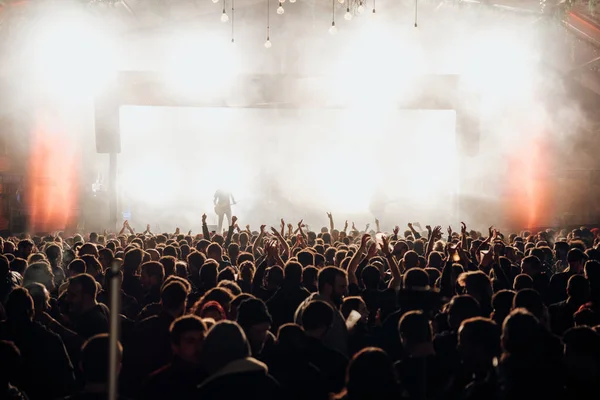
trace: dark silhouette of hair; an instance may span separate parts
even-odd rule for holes
[[[532,289],[533,287],[533,279],[528,275],[524,274],[520,274],[515,277],[514,284],[514,288],[516,292],[526,289]]]
[[[179,310],[185,303],[187,299],[188,293],[189,293],[184,284],[176,280],[175,279],[162,288],[161,293],[161,302],[163,306],[166,310],[173,311]]]
[[[346,272],[338,268],[334,267],[326,267],[321,269],[318,275],[318,290],[319,292],[323,291],[326,285],[334,286],[336,277],[340,276],[341,277],[346,277]]]
[[[399,321],[398,326],[398,330],[401,337],[403,339],[410,343],[423,343],[432,341],[432,330],[431,325],[426,315],[422,311],[418,310],[419,311],[410,311],[403,315]]]
[[[191,331],[198,332],[206,333],[208,329],[206,325],[203,320],[199,317],[195,315],[185,315],[178,318],[173,321],[170,327],[170,336],[171,342],[175,345],[179,345],[183,334]]]
[[[18,287],[12,290],[8,296],[5,306],[5,310],[8,321],[13,324],[18,324],[31,321],[34,315],[34,303],[32,298],[25,288]]]
[[[311,331],[322,328],[329,329],[333,323],[334,311],[330,305],[322,301],[311,301],[302,312],[301,323],[302,321],[302,327],[307,331]]]
[[[342,393],[335,397],[337,399],[359,400],[380,399],[396,399],[400,398],[400,392],[395,371],[392,360],[383,350],[373,347],[368,347],[355,354],[351,360],[348,366],[346,378],[346,388]]]
[[[83,345],[81,351],[81,369],[86,382],[91,383],[107,383],[109,374],[109,334],[98,334],[88,339]],[[118,360],[120,361],[122,357],[122,347],[120,343],[118,343]]]
[[[295,285],[299,285],[301,284],[303,268],[301,263],[293,261],[288,261],[284,268],[284,282],[290,284]]]

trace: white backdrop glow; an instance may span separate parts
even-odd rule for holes
[[[122,153],[119,157],[119,180],[123,208],[131,210],[133,220],[139,225],[147,222],[161,227],[178,220],[197,230],[202,212],[209,214],[209,223],[217,218],[212,212],[212,197],[217,188],[226,188],[232,191],[239,203],[234,212],[243,223],[257,224],[261,222],[275,223],[282,217],[293,221],[306,217],[309,224],[323,224],[325,211],[333,211],[341,224],[344,218],[363,223],[389,215],[428,219],[451,217],[456,185],[455,113],[450,111],[363,111],[335,109],[184,108],[127,106],[121,109]]]

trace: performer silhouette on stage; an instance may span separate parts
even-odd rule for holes
[[[231,224],[231,220],[232,214],[231,206],[236,204],[235,200],[232,194],[225,190],[220,189],[215,192],[213,202],[215,206],[214,210],[218,217],[218,223],[217,232],[222,234],[223,220],[226,215],[228,222]]]

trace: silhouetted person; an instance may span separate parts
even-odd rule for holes
[[[344,376],[348,360],[344,355],[336,350],[331,348],[326,345],[325,339],[334,322],[334,316],[336,312],[328,303],[321,301],[312,301],[307,305],[302,314],[302,325],[307,337],[306,358],[320,370],[327,384],[328,391],[336,393],[342,390],[344,383]]]
[[[237,399],[245,398],[270,400],[281,399],[283,394],[280,385],[268,372],[267,366],[261,362],[251,357],[250,347],[243,331],[237,323],[228,321],[221,321],[211,328],[206,338],[202,355],[203,365],[210,376],[200,385],[196,398],[206,400]]]
[[[389,356],[382,349],[370,347],[362,350],[355,355],[350,361],[346,378],[346,384],[344,390],[334,398],[344,400],[366,400],[373,399],[392,400],[401,398],[401,391],[394,368],[393,363]]]
[[[302,266],[299,262],[288,261],[284,268],[284,277],[282,285],[266,303],[273,320],[272,329],[276,333],[280,326],[294,321],[294,315],[298,307],[306,298],[310,296],[310,292],[301,285],[302,273]]]
[[[71,325],[72,329],[84,338],[88,338],[97,334],[103,333],[107,333],[109,329],[109,311],[107,306],[96,301],[97,287],[97,283],[91,275],[87,274],[81,274],[69,279],[69,285],[67,291],[67,301],[69,305]]]
[[[170,363],[151,374],[142,389],[139,398],[147,400],[172,398],[177,399],[190,399],[194,398],[197,387],[205,379],[207,374],[201,367],[201,354],[207,331],[206,324],[198,317],[194,315],[188,315],[177,318],[170,326],[170,336],[173,359]]]
[[[84,344],[81,351],[81,360],[80,364],[82,373],[84,378],[84,387],[77,394],[67,397],[68,400],[103,400],[108,398],[109,366],[109,338],[108,334],[101,334],[90,337]],[[123,349],[120,343],[118,343],[116,374],[120,374],[122,354]],[[119,400],[124,397],[118,396]]]
[[[0,339],[11,341],[16,345],[20,352],[23,360],[23,368],[19,377],[19,388],[25,391],[28,397],[32,400],[54,398],[67,395],[74,389],[75,380],[72,365],[63,343],[59,336],[51,332],[38,323],[33,321],[34,313],[33,301],[26,289],[18,288],[11,292],[6,304],[7,321],[0,323]]]

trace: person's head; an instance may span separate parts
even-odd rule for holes
[[[207,329],[206,325],[200,317],[193,315],[186,315],[176,319],[170,326],[170,331],[171,347],[173,355],[187,363],[192,364],[199,365],[201,361],[201,357],[202,347],[207,333]]]
[[[420,265],[419,257],[418,253],[412,250],[410,250],[404,253],[403,262],[406,270],[413,268],[417,268],[421,266]]]
[[[268,311],[265,303],[259,299],[249,299],[242,302],[238,308],[237,322],[243,329],[250,344],[253,356],[257,356],[261,352],[266,341],[269,329],[271,328],[272,320],[271,316]]]
[[[532,314],[540,321],[544,321],[547,319],[546,312],[546,308],[544,304],[541,296],[536,290],[532,289],[524,289],[517,292],[513,300],[513,309],[521,308],[526,310]]]
[[[278,265],[274,265],[266,269],[264,279],[264,286],[269,290],[275,290],[279,288],[283,282],[284,278],[284,272],[282,268]]]
[[[133,275],[137,273],[142,262],[144,255],[142,250],[138,248],[134,248],[129,250],[124,254],[123,263],[123,269],[124,275]]]
[[[347,370],[345,391],[336,398],[341,398],[356,399],[395,399],[400,397],[399,392],[396,373],[394,368],[392,359],[388,356],[386,352],[377,347],[367,347],[355,354],[350,361]]]
[[[319,294],[330,300],[330,301],[338,306],[342,305],[343,298],[346,294],[348,286],[347,276],[345,271],[335,267],[326,267],[319,272],[318,277],[318,290]]]
[[[515,295],[515,292],[511,290],[501,290],[496,292],[492,298],[492,307],[493,311],[491,317],[491,318],[498,326],[502,326],[505,319],[508,316],[512,309],[513,300]]]
[[[27,268],[23,277],[23,285],[27,285],[31,283],[40,283],[44,285],[50,293],[55,289],[54,279],[54,275],[52,271],[51,266],[46,262],[37,262],[32,264]]]
[[[0,279],[3,279],[9,274],[10,270],[10,264],[8,258],[5,256],[0,254]]]
[[[206,255],[208,259],[212,259],[218,262],[222,261],[223,250],[219,244],[215,242],[216,243],[211,243],[208,247],[206,251]]]
[[[524,274],[520,274],[515,277],[513,285],[515,291],[520,291],[525,289],[529,289],[533,288],[533,280],[530,275]]]
[[[214,301],[210,301],[204,304],[199,312],[199,318],[210,318],[218,322],[218,321],[226,319],[226,313],[222,306],[218,302]]]
[[[475,298],[469,295],[461,295],[457,296],[454,296],[449,303],[447,309],[447,319],[450,330],[457,331],[461,325],[463,321],[467,320],[467,319],[481,316],[481,309],[479,304]]]
[[[232,267],[228,266],[219,271],[217,278],[218,283],[219,282],[227,280],[228,281],[234,281],[235,279],[235,271]]]
[[[25,271],[27,267],[27,261],[24,259],[16,257],[11,261],[10,262],[10,270],[18,273],[23,276]]]
[[[253,281],[252,280],[254,276],[255,270],[254,263],[251,261],[245,261],[241,263],[239,268],[240,274],[239,274],[242,281],[249,283]]]
[[[34,316],[34,306],[33,299],[25,288],[19,287],[12,290],[8,296],[5,306],[5,310],[8,322],[17,325],[24,323],[31,322]]]
[[[588,280],[582,275],[574,275],[569,278],[567,286],[567,293],[570,300],[575,302],[578,304],[582,304],[589,300],[590,292],[590,288]]]
[[[306,288],[310,290],[317,287],[317,279],[319,271],[317,268],[313,267],[307,267],[303,269],[302,280],[302,285]]]
[[[472,271],[470,272],[466,272],[460,275],[458,279],[459,284],[464,288],[464,292],[474,297],[483,308],[485,304],[490,304],[492,295],[493,294],[490,277],[481,271]]]
[[[69,281],[66,300],[70,306],[71,310],[75,313],[82,313],[92,308],[97,304],[96,301],[97,289],[96,282],[92,276],[88,274],[80,274],[69,279]]]
[[[424,269],[416,268],[412,268],[405,272],[402,278],[402,285],[404,289],[424,289],[429,287],[429,277],[427,273]]]
[[[334,311],[330,305],[323,301],[311,301],[302,312],[301,319],[301,324],[307,335],[314,337],[321,340],[329,330],[333,323]]]
[[[515,355],[518,356],[532,357],[539,355],[539,351],[543,351],[543,335],[544,329],[540,324],[537,318],[525,309],[514,309],[505,320],[502,329],[501,341],[503,352],[505,356]]]
[[[145,263],[141,265],[141,274],[140,279],[143,287],[147,290],[154,287],[160,287],[164,279],[164,266],[159,262],[151,261]]]
[[[26,260],[33,251],[34,247],[34,242],[30,239],[23,239],[18,242],[17,249],[17,256]]]
[[[58,245],[54,244],[50,244],[46,246],[45,245],[44,252],[51,266],[55,267],[59,267],[61,265],[62,257],[62,250]]]
[[[428,267],[434,268],[440,270],[441,270],[443,265],[443,261],[442,254],[439,252],[434,251],[429,254],[428,261]]]
[[[89,338],[82,346],[81,353],[80,369],[87,384],[107,384],[109,377],[109,356],[110,342],[108,334],[99,334]],[[118,342],[117,355],[117,372],[121,370],[122,346]]]
[[[533,278],[543,272],[543,266],[539,258],[531,255],[524,258],[521,263],[522,272],[527,275]]]
[[[341,308],[341,312],[345,320],[347,320],[353,310],[357,312],[362,316],[361,321],[366,323],[369,316],[369,312],[366,304],[364,300],[359,296],[352,296],[344,298],[344,300]]]
[[[22,369],[22,359],[20,351],[14,343],[6,340],[0,340],[0,359],[3,362],[0,362],[0,390],[5,392],[9,384],[17,384],[18,379],[20,378],[19,373]]]
[[[161,303],[165,311],[176,317],[181,316],[185,312],[189,290],[181,281],[174,279],[162,287],[160,296],[161,298]]]
[[[78,252],[78,256],[81,257],[85,255],[90,255],[95,257],[98,258],[98,249],[96,245],[92,243],[85,243],[79,248]]]
[[[302,272],[303,266],[298,262],[292,261],[288,261],[284,268],[284,283],[289,285],[293,285],[300,286],[302,279]]]
[[[573,248],[568,251],[567,257],[567,261],[569,265],[569,269],[574,273],[583,273],[584,265],[587,260],[587,256],[581,249],[577,248]]]
[[[381,276],[379,271],[375,266],[369,265],[362,270],[361,275],[361,280],[366,289],[377,289],[379,285],[381,280]]]
[[[431,324],[427,317],[421,310],[417,311],[410,311],[404,314],[399,321],[398,328],[401,342],[403,346],[409,354],[417,353],[420,347],[421,348],[432,344],[433,337]]]
[[[489,319],[480,317],[477,317],[464,320],[458,331],[458,348],[464,363],[472,370],[487,370],[492,367],[494,358],[499,357],[501,353],[500,339],[501,335],[500,327],[493,321]]]
[[[298,262],[304,267],[314,265],[314,255],[311,251],[307,250],[301,250],[297,255]]]
[[[167,277],[175,274],[175,266],[177,262],[177,258],[170,256],[164,256],[155,261],[157,261],[161,263],[163,267],[165,277]]]
[[[99,250],[98,254],[99,254],[98,260],[102,266],[102,270],[106,270],[106,269],[110,268],[111,265],[114,259],[115,259],[113,251],[107,248],[104,248]]]
[[[217,323],[209,330],[204,342],[202,349],[202,363],[204,368],[209,374],[213,374],[234,361],[249,357],[251,353],[249,344],[243,329],[235,322],[225,320]]]
[[[600,262],[596,261],[588,261],[585,265],[584,270],[585,276],[589,283],[591,290],[595,292],[596,291],[600,290]],[[598,296],[597,292],[594,296]]]
[[[42,284],[36,283],[31,283],[25,287],[34,301],[34,307],[36,316],[37,315],[47,311],[50,307],[50,294],[47,290]]]
[[[567,373],[570,378],[585,382],[597,382],[600,377],[600,335],[593,329],[587,326],[578,326],[569,329],[563,334],[564,354],[564,358],[567,369]]]
[[[206,290],[216,287],[218,282],[218,264],[214,260],[210,259],[205,262],[200,269],[199,273],[200,283],[205,291]]]
[[[94,277],[97,281],[101,281],[101,278],[103,270],[101,264],[95,256],[87,254],[80,257],[82,261],[86,264],[86,272]]]

